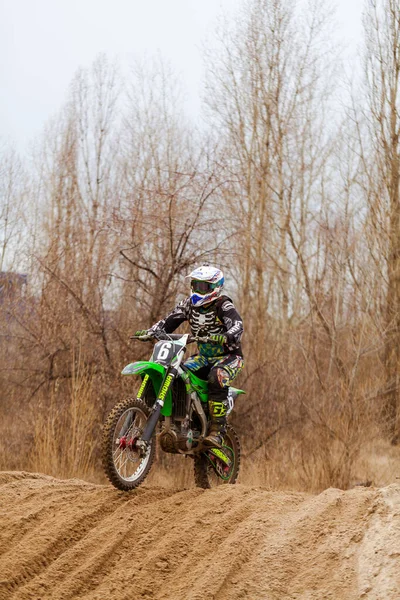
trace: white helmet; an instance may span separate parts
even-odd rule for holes
[[[218,298],[221,294],[224,282],[224,276],[222,270],[206,265],[204,265],[191,272],[187,277],[190,277],[191,281],[191,303],[195,306],[201,306],[209,303]]]

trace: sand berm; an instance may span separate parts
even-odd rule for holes
[[[38,474],[23,472],[0,473],[0,600],[31,599],[166,600],[236,600],[333,599],[400,600],[400,485],[395,484],[379,489],[358,487],[348,491],[329,489],[318,495],[276,491],[240,485],[226,486],[204,491],[200,489],[174,490],[144,486],[131,493],[118,492],[110,486],[95,485],[79,480],[61,480]]]

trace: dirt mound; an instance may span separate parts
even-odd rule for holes
[[[257,599],[349,600],[361,598],[379,600],[400,599],[400,485],[394,485],[381,489],[356,488],[346,492],[331,488],[317,496],[295,493],[285,493],[241,486],[224,486],[214,490],[169,490],[145,486],[130,494],[119,492],[108,486],[93,485],[79,480],[59,480],[46,476],[27,473],[0,473],[0,598],[5,600],[86,598],[102,600],[142,598],[150,600]]]

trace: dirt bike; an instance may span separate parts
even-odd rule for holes
[[[155,455],[157,436],[161,448],[164,452],[184,455],[193,458],[195,483],[198,487],[209,488],[224,483],[234,484],[238,477],[240,461],[240,443],[234,428],[228,423],[221,446],[209,447],[203,441],[208,432],[208,382],[199,378],[182,363],[187,345],[194,342],[209,343],[210,339],[206,337],[155,332],[152,336],[131,336],[141,341],[156,340],[150,360],[130,363],[122,371],[122,375],[141,375],[142,381],[136,397],[130,397],[116,405],[109,415],[103,428],[103,465],[108,479],[118,489],[128,491],[138,487],[145,479],[151,468]],[[245,391],[229,386],[228,395],[228,414],[232,411],[236,398]]]

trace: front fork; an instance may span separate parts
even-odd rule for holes
[[[151,414],[147,421],[142,434],[136,444],[144,453],[147,449],[151,438],[153,434],[161,413],[161,410],[164,404],[164,399],[177,375],[177,370],[173,368],[168,370],[160,388],[158,396],[153,406]],[[143,380],[142,386],[144,391],[144,389],[147,383]]]
[[[130,427],[133,420],[133,416],[130,412],[125,419],[125,420],[120,433],[120,438],[123,438],[126,434]],[[137,399],[141,399],[145,392],[146,391],[148,382],[150,378],[148,374],[146,374],[143,379],[142,383],[139,389],[136,397]]]

